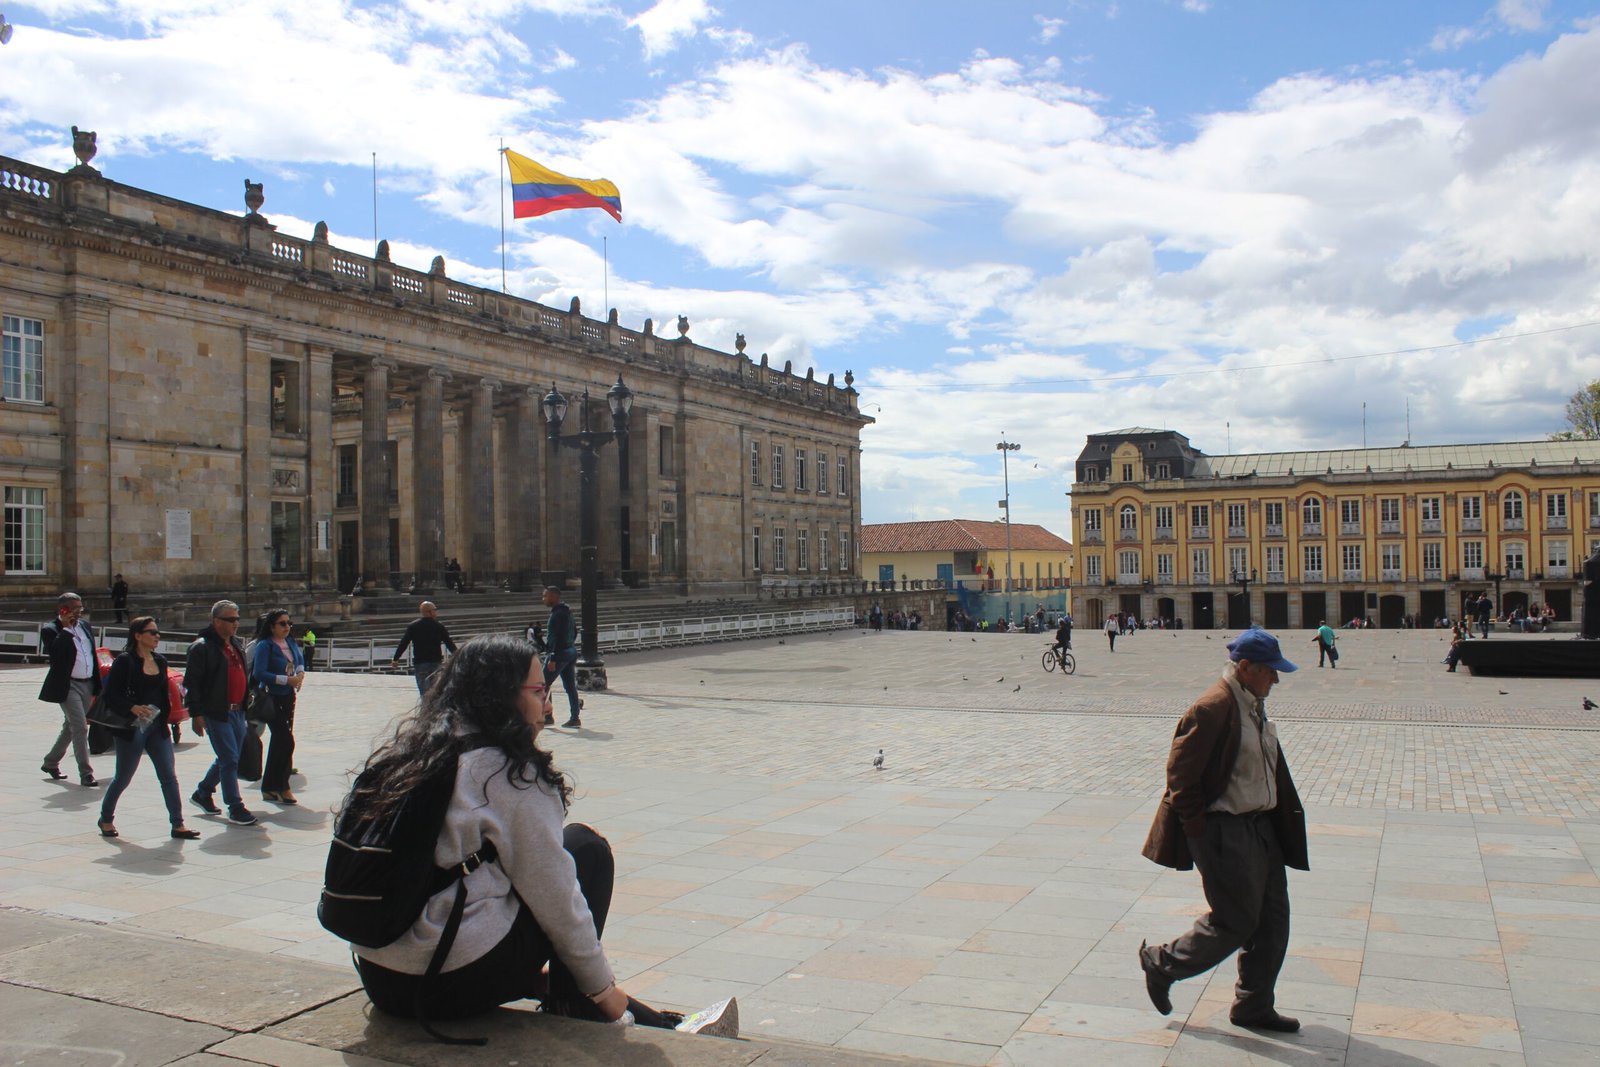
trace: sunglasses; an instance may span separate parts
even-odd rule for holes
[[[240,620],[240,616],[225,616],[223,617],[216,617],[215,621],[220,622],[237,624]]]
[[[157,629],[145,629],[143,630],[137,631],[138,634],[147,635],[161,636],[161,632]]]

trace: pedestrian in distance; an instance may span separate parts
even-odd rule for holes
[[[259,819],[244,806],[238,782],[239,761],[249,727],[245,715],[245,702],[250,679],[243,644],[237,635],[241,618],[239,605],[228,599],[213,604],[210,625],[203,629],[187,651],[185,680],[192,722],[209,740],[216,758],[191,795],[191,801],[208,814],[223,814],[213,797],[219,788],[231,823],[242,826],[255,825]]]
[[[120,625],[128,622],[127,606],[129,591],[129,586],[121,572],[114,575],[114,581],[110,589],[112,604],[115,614],[115,622]]]
[[[1107,617],[1104,628],[1108,640],[1109,650],[1114,653],[1115,641],[1120,629],[1120,623],[1119,616],[1114,613]]]
[[[577,629],[572,609],[563,602],[560,587],[546,586],[542,596],[543,603],[550,611],[543,635],[535,634],[534,644],[537,650],[546,654],[543,670],[546,685],[551,688],[558,677],[565,690],[569,705],[569,719],[561,725],[565,728],[582,728],[581,715],[582,702],[578,695],[575,668],[578,652],[576,643]]]
[[[420,697],[425,695],[431,678],[443,661],[445,648],[454,655],[456,646],[447,629],[439,620],[439,614],[436,604],[430,601],[422,601],[419,605],[419,617],[407,626],[391,660],[391,668],[399,668],[408,646],[412,649],[413,665],[416,686]]]
[[[61,709],[63,724],[56,740],[43,758],[41,770],[53,780],[66,779],[59,766],[70,743],[78,767],[80,784],[85,787],[99,786],[89,759],[87,711],[102,687],[92,631],[83,619],[83,602],[78,594],[68,591],[57,596],[57,617],[41,627],[40,650],[47,658],[49,667],[38,697],[41,701],[57,704]]]
[[[1339,654],[1336,647],[1336,632],[1327,624],[1326,620],[1322,620],[1313,638],[1314,643],[1318,646],[1319,656],[1318,668],[1322,668],[1325,662],[1331,668],[1336,669]]]
[[[265,720],[271,736],[263,766],[261,793],[263,800],[294,806],[298,801],[290,786],[290,772],[295,745],[293,729],[298,696],[305,679],[304,660],[298,643],[291,638],[292,622],[286,609],[271,609],[260,617],[251,651],[251,682],[254,687],[264,690],[270,699],[272,717]]]
[[[1309,870],[1304,811],[1264,703],[1281,674],[1298,669],[1283,657],[1277,638],[1254,626],[1232,641],[1221,678],[1180,717],[1167,759],[1166,788],[1141,854],[1157,864],[1178,870],[1198,869],[1209,911],[1174,941],[1152,947],[1143,942],[1137,952],[1151,1002],[1162,1015],[1171,1013],[1171,984],[1204,973],[1238,951],[1238,975],[1229,1019],[1235,1026],[1279,1032],[1298,1031],[1299,1021],[1276,1011],[1275,986],[1286,952],[1291,927],[1286,867]]]

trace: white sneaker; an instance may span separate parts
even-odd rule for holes
[[[736,998],[731,997],[687,1016],[675,1029],[681,1032],[728,1038],[737,1038],[739,1033],[738,1007]]]

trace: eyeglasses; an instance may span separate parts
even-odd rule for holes
[[[157,629],[145,629],[136,632],[142,635],[148,635],[161,636],[161,632]]]
[[[292,624],[290,620],[286,619],[280,619],[273,625],[278,626],[291,626]]]
[[[216,617],[215,621],[220,622],[236,624],[240,622],[240,616],[223,616],[221,617]]]

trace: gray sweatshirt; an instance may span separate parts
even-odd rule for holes
[[[595,931],[593,918],[577,882],[575,864],[562,845],[564,813],[559,795],[542,781],[515,787],[505,780],[503,751],[495,747],[466,751],[459,758],[455,790],[434,855],[440,867],[459,863],[486,839],[494,841],[500,859],[480,867],[466,878],[467,901],[460,929],[443,968],[447,972],[477,960],[505,938],[523,900],[584,993],[598,993],[615,979]],[[412,929],[394,944],[375,949],[353,946],[358,955],[392,971],[423,975],[441,935],[454,899],[454,885],[433,897]]]

